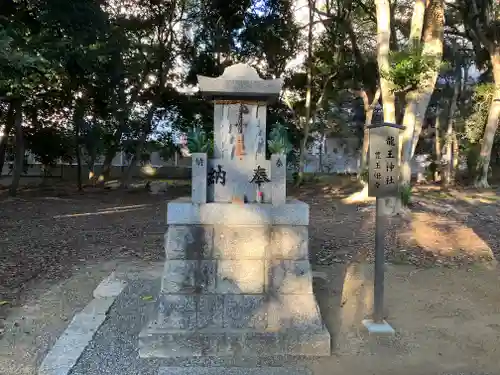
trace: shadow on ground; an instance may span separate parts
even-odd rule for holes
[[[188,187],[171,188],[166,195],[150,195],[145,190],[115,191],[92,189],[82,194],[65,191],[62,198],[58,190],[51,190],[51,194],[41,193],[38,189],[31,192],[23,191],[17,199],[6,198],[0,201],[0,246],[2,250],[2,261],[0,267],[0,318],[5,317],[9,308],[19,305],[31,288],[41,281],[56,281],[69,278],[75,268],[83,265],[121,259],[159,260],[164,258],[163,244],[165,207],[164,201],[185,195]]]

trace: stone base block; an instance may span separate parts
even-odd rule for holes
[[[216,203],[197,205],[188,202],[176,201],[168,204],[168,231],[165,237],[166,260],[154,318],[140,334],[140,357],[175,357],[226,356],[259,357],[288,355],[305,356],[330,356],[330,335],[323,324],[312,286],[312,271],[308,258],[308,206],[301,202],[290,202],[280,206],[261,204],[236,205]]]
[[[246,357],[261,357],[282,355],[303,356],[327,356],[331,355],[330,342],[330,335],[326,328],[314,333],[301,332],[293,330],[285,330],[277,332],[262,332],[243,330],[217,331],[179,331],[162,329],[159,324],[152,322],[153,328],[146,328],[139,334],[139,357],[144,358],[175,358],[208,356],[227,357],[239,356]]]
[[[262,204],[238,204],[214,202],[212,203],[200,204],[192,203],[191,198],[185,199],[181,198],[168,203],[167,214],[167,224],[170,225],[309,225],[309,207],[306,203],[296,200],[289,200],[284,204],[280,205]]]

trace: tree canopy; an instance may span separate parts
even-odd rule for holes
[[[283,78],[285,83],[280,100],[268,108],[268,132],[276,123],[288,129],[293,153],[300,156],[298,166],[301,172],[310,146],[332,136],[357,139],[362,160],[360,174],[366,168],[368,144],[366,126],[375,121],[385,120],[405,123],[409,129],[403,140],[402,162],[408,165],[416,152],[431,154],[445,176],[445,165],[454,165],[465,156],[477,162],[470,172],[481,186],[486,186],[489,168],[500,148],[497,130],[500,105],[500,12],[498,3],[490,0],[457,1],[445,4],[443,0],[430,0],[425,3],[407,0],[311,0],[299,2],[290,0],[167,0],[81,0],[76,2],[57,0],[5,0],[0,10],[0,124],[3,136],[0,140],[0,172],[13,150],[18,181],[27,151],[45,166],[64,160],[78,164],[80,177],[83,167],[92,170],[99,159],[103,164],[103,179],[107,178],[112,160],[119,151],[129,155],[130,165],[146,160],[153,149],[168,159],[180,151],[175,135],[201,127],[208,140],[213,138],[213,107],[196,92],[197,75],[218,76],[231,64],[242,62],[252,65],[263,78]],[[436,128],[433,138],[424,130],[430,126]],[[126,187],[130,176],[127,170],[122,181]]]

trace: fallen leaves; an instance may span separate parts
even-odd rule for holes
[[[476,205],[468,204],[466,200],[459,200],[447,195],[433,199],[416,197],[411,208],[405,208],[403,214],[392,217],[386,222],[385,244],[386,248],[386,261],[399,264],[411,264],[421,267],[439,266],[444,267],[457,267],[476,263],[487,264],[495,264],[494,255],[500,256],[500,234],[497,229],[500,225],[500,204]],[[342,199],[345,195],[340,188],[335,196],[324,197],[321,192],[325,188],[309,185],[303,188],[299,197],[307,203],[313,200],[315,204],[310,206],[310,251],[312,260],[321,265],[327,265],[337,263],[347,263],[354,259],[374,261],[374,248],[375,206],[368,202],[356,205],[343,203]],[[447,217],[455,225],[443,225],[443,217]],[[438,228],[432,237],[428,228]],[[425,212],[425,217],[414,213]]]
[[[0,234],[2,253],[2,261],[0,265],[0,320],[7,315],[7,310],[21,303],[30,285],[40,279],[55,281],[68,276],[83,263],[105,261],[118,258],[138,258],[158,261],[164,256],[163,241],[163,234],[166,229],[164,220],[165,212],[164,196],[160,199],[150,195],[143,189],[135,194],[129,194],[124,191],[108,191],[92,189],[84,194],[79,194],[73,190],[68,193],[67,199],[52,199],[60,193],[56,190],[51,192],[52,197],[40,199],[40,195],[48,194],[37,190],[23,195],[23,199],[3,200],[0,212]],[[132,211],[120,210],[106,215],[70,216],[63,219],[54,220],[53,216],[79,213],[94,212],[98,213],[111,207],[128,207],[141,204],[148,206],[144,209]],[[189,189],[183,187],[169,189],[168,197],[172,199],[186,194]]]

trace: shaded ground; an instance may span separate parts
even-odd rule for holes
[[[0,246],[1,250],[0,281],[0,318],[5,317],[8,308],[21,302],[27,291],[41,280],[50,280],[55,281],[69,277],[75,266],[121,259],[159,260],[163,255],[163,237],[165,230],[165,200],[188,194],[189,190],[185,187],[172,187],[168,194],[150,195],[143,189],[129,192],[105,190],[97,190],[78,195],[72,187],[68,189],[22,191],[18,198],[13,199],[0,196]]]

